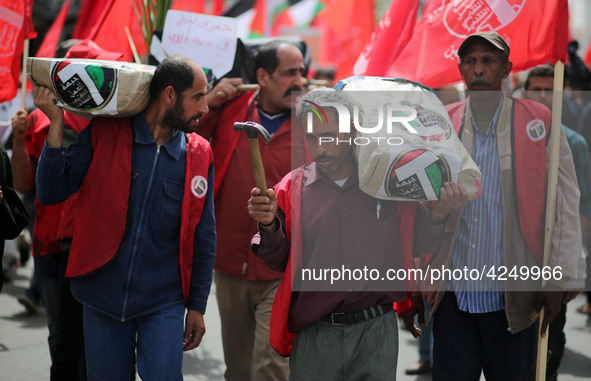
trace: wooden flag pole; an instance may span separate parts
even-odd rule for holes
[[[141,60],[137,52],[137,50],[132,37],[129,30],[127,26],[125,26],[124,29],[126,33],[134,58],[135,63],[140,64],[141,64]]]
[[[27,64],[29,48],[29,39],[25,39],[24,42],[23,57],[21,73],[22,77],[21,78],[21,108],[24,109],[26,108],[26,99],[27,77]]]
[[[552,248],[551,241],[553,228],[556,215],[556,197],[558,181],[558,168],[560,149],[561,124],[562,108],[563,80],[564,74],[564,65],[560,60],[555,64],[554,81],[554,87],[552,105],[551,133],[550,137],[549,148],[550,153],[549,160],[546,207],[544,247],[543,258],[543,266],[547,266],[550,253]],[[546,379],[546,370],[549,326],[546,335],[542,338],[540,329],[538,336],[538,346],[536,368],[536,381],[542,381]],[[541,328],[545,313],[542,308],[539,319],[539,328]],[[542,282],[541,287],[543,288],[546,283],[542,276]]]

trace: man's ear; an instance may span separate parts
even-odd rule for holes
[[[270,77],[269,73],[262,68],[258,68],[256,72],[257,80],[257,81],[261,87],[265,87],[268,85],[269,77]]]
[[[170,105],[174,105],[176,102],[176,93],[173,87],[169,85],[163,90],[161,95],[161,99],[165,104]]]
[[[512,71],[513,63],[510,61],[508,61],[505,65],[505,72],[503,78],[507,78],[511,72]]]

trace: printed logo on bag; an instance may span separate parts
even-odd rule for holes
[[[376,138],[385,134],[391,135],[399,131],[416,135],[425,140],[439,140],[448,139],[451,135],[451,126],[442,115],[432,109],[426,108],[418,104],[412,104],[405,101],[397,103],[387,103],[382,107],[378,107],[370,111],[364,110],[366,119],[373,122],[360,123],[360,107],[355,105],[351,111],[343,104],[332,102],[324,102],[320,105],[305,100],[307,104],[303,106],[312,111],[307,114],[307,132],[311,133],[313,129],[313,114],[317,117],[322,124],[327,123],[327,118],[324,109],[328,107],[334,108],[337,114],[340,133],[350,133],[352,125],[357,132],[365,134],[376,134]],[[333,142],[335,138],[321,138],[320,144]],[[355,141],[355,145],[365,145],[370,143]],[[392,145],[400,145],[400,140],[394,143],[387,142]],[[369,139],[367,136],[362,139]]]
[[[191,184],[191,190],[194,195],[199,198],[203,198],[207,194],[208,184],[207,180],[202,176],[196,176],[192,179]]]
[[[386,192],[389,197],[399,197],[409,199],[419,200],[438,199],[440,190],[443,184],[447,181],[452,181],[451,172],[448,164],[444,157],[428,149],[415,149],[411,148],[400,153],[391,164],[387,174],[385,188]]]
[[[417,111],[417,116],[415,119],[408,122],[417,132],[417,135],[426,140],[435,140],[439,141],[443,139],[448,139],[451,135],[451,127],[444,117],[435,111],[434,110],[425,108],[420,105],[406,102],[401,102],[401,104],[412,107]],[[401,124],[398,128],[404,128]]]
[[[318,105],[317,104],[307,100],[303,100],[304,104],[305,103],[303,107],[304,107],[310,110],[317,116],[321,123],[321,124],[328,123],[327,117],[323,109]]]
[[[534,142],[542,140],[546,135],[546,131],[543,120],[535,119],[531,121],[526,125],[526,130],[529,138]]]
[[[99,110],[106,106],[112,98],[117,85],[117,77],[115,69],[96,65],[86,65],[78,63],[73,63],[69,61],[64,61],[54,66],[52,74],[52,80],[54,87],[61,102],[72,108],[87,111]]]
[[[451,34],[459,38],[465,38],[472,33],[484,31],[496,31],[510,24],[519,14],[527,0],[452,0],[447,6],[443,20],[444,25]]]

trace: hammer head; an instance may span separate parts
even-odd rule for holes
[[[256,136],[261,136],[266,144],[271,140],[271,136],[267,130],[261,125],[255,122],[248,121],[246,122],[235,122],[232,128],[236,131],[244,131],[249,139],[254,139],[258,137]]]

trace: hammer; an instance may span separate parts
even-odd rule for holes
[[[272,139],[268,131],[261,125],[255,122],[248,121],[246,122],[235,122],[232,128],[236,131],[243,131],[245,132],[249,142],[254,175],[255,179],[255,185],[261,190],[261,194],[266,195],[267,187],[264,169],[259,148],[258,136],[262,137],[266,144]]]

